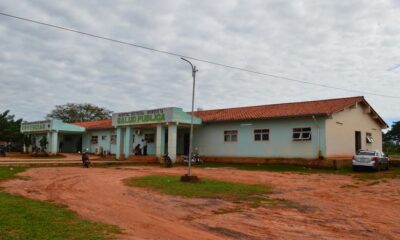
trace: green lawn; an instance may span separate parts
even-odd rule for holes
[[[25,239],[38,239],[42,240],[49,239],[72,239],[76,240],[81,239],[89,240],[94,239],[113,239],[112,235],[120,232],[119,227],[95,223],[81,218],[75,213],[65,207],[56,204],[29,199],[0,191],[0,239],[4,240]],[[0,167],[0,181],[7,179],[16,178],[15,174],[24,171],[24,168],[20,168]]]
[[[258,171],[286,172],[307,173],[338,174],[346,175],[350,175],[360,180],[371,180],[389,178],[400,178],[400,167],[391,167],[389,171],[382,171],[378,172],[370,171],[363,171],[355,172],[349,167],[344,168],[336,170],[332,168],[310,168],[301,166],[289,165],[274,165],[252,164],[244,164],[222,163],[206,163],[199,165],[195,165],[195,167],[202,168],[218,168],[227,167],[241,170]]]
[[[255,185],[226,182],[202,178],[200,182],[194,183],[181,182],[179,176],[152,175],[138,178],[131,178],[124,181],[129,186],[148,188],[159,191],[166,194],[177,196],[207,198],[221,198],[231,200],[246,200],[258,195],[271,193],[271,187],[260,185]]]
[[[389,178],[400,178],[400,167],[391,167],[389,171],[370,172],[358,172],[354,174],[354,178],[355,177],[360,180],[373,180]]]
[[[352,168],[343,168],[336,170],[332,168],[311,168],[302,166],[290,165],[275,165],[253,164],[246,164],[224,163],[205,163],[198,165],[194,165],[195,167],[204,168],[211,168],[226,167],[238,169],[242,170],[257,171],[261,171],[284,172],[288,172],[311,173],[322,173],[343,174],[352,173]]]
[[[0,181],[8,179],[17,178],[16,174],[21,172],[25,171],[26,168],[22,167],[0,167]]]

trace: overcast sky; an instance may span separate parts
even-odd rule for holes
[[[1,0],[0,11],[15,15],[155,48],[267,73],[328,85],[395,96],[400,96],[400,1],[369,0],[361,1],[324,1],[254,0],[248,1],[218,0],[188,1],[182,0],[164,1],[103,0],[63,1]],[[22,21],[0,16],[0,112],[9,109],[17,116],[29,120],[40,120],[57,105],[69,102],[81,103],[88,102],[117,111],[128,111],[174,106],[190,110],[191,90],[191,75],[189,65],[178,58],[45,27]],[[199,71],[197,77],[196,107],[208,109],[354,96],[361,94],[305,85],[196,62]],[[365,95],[367,100],[387,122],[400,119],[400,99],[394,99]]]

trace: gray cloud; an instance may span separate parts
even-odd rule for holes
[[[400,62],[398,47],[400,40],[400,5],[395,1],[281,1],[185,1],[101,1],[26,1],[2,0],[0,4],[0,10],[13,14],[126,41],[255,70],[329,85],[365,91],[375,91],[389,95],[399,95],[399,71],[385,71]],[[168,106],[182,107],[186,110],[190,109],[191,87],[191,78],[189,66],[178,58],[155,53],[11,19],[0,16],[0,110],[11,109],[13,113],[28,120],[42,119],[55,105],[70,102],[90,102],[117,111],[123,111]],[[359,94],[299,84],[218,67],[201,63],[195,63],[200,70],[198,74],[196,106],[208,109],[351,96]],[[400,101],[373,96],[365,97],[384,118],[400,119]]]

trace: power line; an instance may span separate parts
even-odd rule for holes
[[[165,51],[154,48],[132,43],[111,38],[93,34],[68,28],[56,25],[38,21],[13,15],[1,12],[0,14],[7,17],[29,22],[53,28],[57,29],[71,32],[95,38],[129,46],[143,49],[151,51],[181,58],[182,57],[188,59],[213,65],[221,67],[226,68],[242,71],[255,74],[293,82],[327,88],[344,91],[356,93],[376,96],[390,98],[400,99],[400,96],[394,96],[365,91],[357,90],[350,89],[323,84],[311,82],[283,76],[276,75],[239,67],[229,65],[212,61],[189,56],[173,52]]]

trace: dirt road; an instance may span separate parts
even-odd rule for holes
[[[7,191],[36,199],[52,201],[66,205],[84,217],[101,222],[120,226],[124,232],[119,238],[124,239],[327,239],[400,239],[400,179],[389,179],[373,184],[356,180],[349,176],[322,174],[302,174],[243,171],[231,169],[195,169],[195,173],[200,176],[229,181],[272,185],[275,191],[270,197],[288,200],[288,206],[275,206],[268,204],[253,208],[245,207],[244,211],[227,211],[222,214],[216,214],[215,211],[240,208],[240,203],[233,203],[215,199],[189,199],[164,195],[146,190],[124,186],[122,180],[127,178],[157,173],[182,174],[186,171],[182,168],[167,169],[155,167],[127,167],[122,169],[44,168],[31,169],[21,175],[29,177],[29,180],[13,180],[1,184]]]

